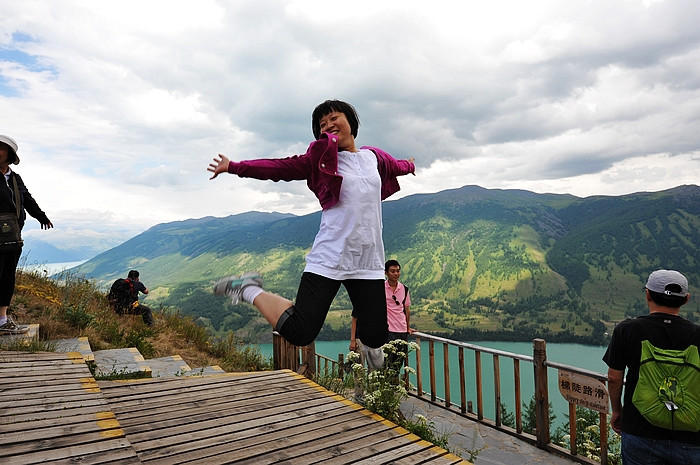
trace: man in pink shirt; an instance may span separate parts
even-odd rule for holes
[[[388,334],[388,342],[399,340],[407,342],[409,334],[413,331],[410,327],[410,307],[411,303],[409,291],[405,285],[399,281],[401,274],[401,266],[397,260],[388,260],[385,264],[385,273],[386,277],[385,286],[387,312]],[[388,361],[392,367],[396,362],[401,362],[403,358],[392,354],[388,354]],[[404,353],[407,353],[407,348],[399,346]],[[395,368],[400,369],[400,365]]]

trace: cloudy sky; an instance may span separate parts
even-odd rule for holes
[[[24,238],[42,238],[56,245],[98,240],[112,246],[158,223],[208,216],[223,216],[253,210],[304,214],[320,209],[304,182],[276,183],[222,176],[210,182],[206,167],[218,152],[234,160],[302,154],[312,139],[309,116],[316,105],[329,97],[347,100],[357,108],[361,121],[357,144],[379,146],[399,158],[416,158],[417,176],[402,177],[399,197],[475,184],[488,188],[515,188],[586,196],[651,191],[700,182],[700,2],[693,0],[622,0],[346,1],[130,1],[0,0],[0,132],[18,140],[21,163],[16,168],[56,228],[40,232],[37,221],[29,219]]]

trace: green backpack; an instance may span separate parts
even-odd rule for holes
[[[633,404],[652,425],[672,430],[700,432],[700,358],[697,346],[691,345],[684,350],[658,349],[647,340],[643,340],[639,373],[639,379],[632,397]]]

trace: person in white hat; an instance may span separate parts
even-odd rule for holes
[[[0,221],[0,234],[9,233],[12,224],[16,224],[20,231],[25,223],[27,212],[39,221],[42,229],[48,229],[54,226],[28,191],[21,177],[9,167],[13,164],[19,165],[18,146],[15,140],[5,135],[0,135],[0,172],[3,176],[0,182],[0,218],[5,218],[5,221]],[[22,250],[22,241],[15,241],[3,240],[0,244],[0,336],[8,334],[21,334],[27,332],[28,327],[17,325],[7,313],[15,288],[16,269]]]

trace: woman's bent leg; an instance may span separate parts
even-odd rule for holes
[[[275,329],[289,342],[298,346],[306,346],[315,340],[322,327],[331,304],[340,286],[340,282],[311,273],[306,272],[302,275],[295,304],[287,306],[281,313],[274,325]],[[259,299],[267,293],[259,295],[254,301],[257,308]]]
[[[253,304],[260,312],[265,319],[276,329],[279,320],[286,310],[293,306],[293,303],[289,300],[278,295],[264,291],[254,298]]]

